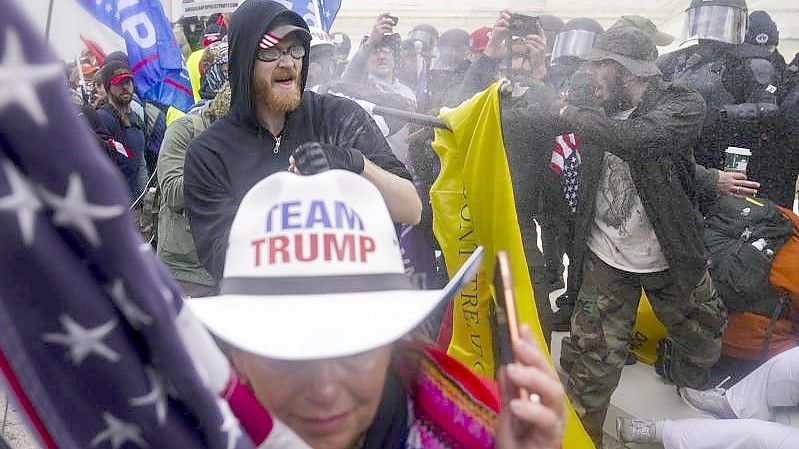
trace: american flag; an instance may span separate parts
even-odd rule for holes
[[[579,137],[572,133],[568,133],[557,137],[555,145],[553,147],[550,164],[550,168],[560,177],[561,185],[561,190],[569,208],[572,213],[576,213],[578,196],[580,183],[579,172],[579,166],[581,163],[580,151],[581,145]]]
[[[214,396],[186,347],[175,321],[184,313],[179,288],[135,230],[127,206],[127,193],[120,175],[96,147],[97,141],[68,97],[63,65],[55,59],[41,38],[23,18],[11,0],[0,0],[0,118],[0,364],[5,381],[42,446],[47,449],[193,448],[238,449],[255,447],[242,432],[227,403]]]

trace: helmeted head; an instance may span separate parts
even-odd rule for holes
[[[560,18],[550,14],[543,14],[539,16],[539,20],[547,41],[547,51],[550,55],[554,47],[555,40],[559,32],[563,29],[564,23]]]
[[[256,121],[256,103],[278,111],[288,112],[298,107],[307,78],[311,36],[307,25],[302,17],[277,2],[268,0],[246,0],[232,14],[228,30],[230,53],[229,75],[232,99],[231,112],[242,120]],[[278,59],[273,59],[278,52]]]
[[[438,44],[439,38],[439,34],[437,29],[431,25],[427,24],[418,24],[409,33],[407,39],[417,51],[417,52],[431,57]]]
[[[563,27],[556,37],[553,48],[551,58],[551,64],[555,65],[573,61],[592,48],[595,38],[604,31],[603,27],[594,19],[584,17],[580,17],[569,20]]]
[[[470,39],[470,35],[467,31],[460,29],[451,29],[444,32],[439,39],[438,50],[438,55],[433,64],[433,69],[453,71],[461,69],[467,59],[469,51]]]
[[[745,0],[692,0],[690,7],[686,11],[686,17],[683,35],[684,41],[697,40],[710,40],[735,45],[743,43],[747,27],[747,5]]]
[[[335,32],[330,34],[331,39],[336,47],[334,55],[334,60],[336,67],[336,74],[341,77],[349,61],[349,56],[351,49],[351,40],[349,36],[342,32]]]
[[[748,28],[745,38],[745,42],[754,45],[766,47],[773,51],[779,44],[779,32],[777,25],[768,13],[764,11],[753,11],[749,16]]]

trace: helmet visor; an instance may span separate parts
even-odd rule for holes
[[[559,33],[556,37],[552,52],[551,60],[553,62],[560,57],[567,56],[579,57],[592,48],[596,33],[585,30],[569,30]]]
[[[702,39],[711,40],[737,45],[743,43],[746,31],[747,17],[745,9],[730,6],[710,5],[693,7],[686,12],[688,16],[685,24],[684,35],[685,41]]]

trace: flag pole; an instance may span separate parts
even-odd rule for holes
[[[383,106],[375,104],[373,107],[374,114],[391,117],[419,125],[433,127],[433,128],[450,129],[446,123],[440,118],[435,116],[422,114]],[[500,83],[499,90],[500,96],[505,97],[512,95],[513,87],[512,83],[508,79],[503,79]]]
[[[54,0],[50,0],[49,4],[45,33],[45,41],[48,45],[49,43],[49,37],[51,25],[53,9],[54,5]]]
[[[449,129],[448,125],[438,117],[403,110],[376,105],[372,108],[375,115],[388,116],[409,122],[410,123],[437,128]]]

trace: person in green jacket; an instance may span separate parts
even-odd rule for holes
[[[173,275],[187,296],[192,297],[208,296],[216,293],[218,289],[216,282],[207,272],[199,260],[186,215],[183,191],[183,182],[184,162],[189,142],[201,133],[218,118],[227,113],[230,106],[230,85],[226,82],[211,101],[176,120],[167,128],[159,155],[157,166],[157,178],[162,197],[159,217],[157,254]]]

